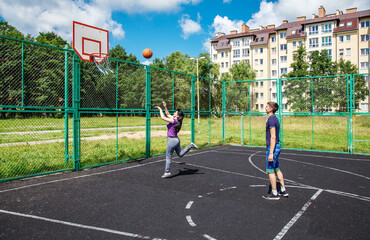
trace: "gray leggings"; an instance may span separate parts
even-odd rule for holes
[[[173,152],[176,151],[176,152],[179,157],[183,157],[192,147],[192,146],[190,143],[185,149],[181,150],[180,141],[181,140],[177,137],[167,137],[168,142],[167,146],[166,155],[166,161],[165,172],[170,172],[170,164],[171,166]]]

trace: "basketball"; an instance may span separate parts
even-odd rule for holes
[[[143,56],[148,59],[152,57],[153,53],[152,50],[147,48],[148,49],[144,49],[143,52]]]

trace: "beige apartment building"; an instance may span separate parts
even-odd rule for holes
[[[325,8],[321,6],[318,10],[318,15],[312,14],[311,19],[307,19],[306,16],[297,17],[297,21],[293,22],[284,21],[280,26],[270,25],[256,29],[249,29],[248,25],[242,24],[240,34],[235,30],[230,32],[230,34],[218,33],[211,41],[210,55],[213,62],[219,65],[221,74],[229,72],[230,67],[234,64],[242,61],[249,62],[256,74],[256,79],[273,79],[278,78],[292,70],[290,66],[293,60],[293,53],[302,44],[306,47],[307,53],[310,54],[314,51],[327,50],[329,55],[333,61],[338,61],[341,57],[345,60],[350,60],[353,64],[357,65],[360,73],[370,73],[370,10],[359,11],[355,8],[347,9],[345,13],[338,10],[332,14],[326,14]],[[252,106],[254,110],[264,111],[264,106],[267,101],[277,101],[276,85],[276,81],[256,81],[252,90],[253,102]],[[365,100],[360,103],[360,112],[370,112],[370,95]],[[370,90],[370,75],[364,76]],[[283,98],[283,109],[290,109],[286,104],[286,99]]]

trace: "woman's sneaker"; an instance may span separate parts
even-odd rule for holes
[[[195,145],[192,141],[191,143],[192,147],[198,149],[197,145]]]
[[[167,178],[171,176],[171,173],[169,172],[165,172],[162,176],[162,178]]]
[[[277,195],[271,194],[267,194],[266,196],[262,196],[264,199],[269,200],[278,200],[281,198]]]
[[[279,192],[279,195],[286,197],[289,197],[289,195],[286,190],[285,191],[281,192],[283,191]]]

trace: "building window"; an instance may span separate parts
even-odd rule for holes
[[[332,59],[332,50],[331,49],[327,49],[328,56]]]
[[[287,44],[281,44],[280,46],[280,50],[287,50]]]
[[[287,72],[287,68],[281,68],[281,74],[286,74]]]
[[[277,75],[277,71],[276,70],[272,70],[272,77],[278,76]]]
[[[233,62],[233,66],[235,64],[239,64],[240,62],[240,60],[234,60]]]
[[[293,43],[293,48],[296,48],[296,41],[293,41],[292,45]]]
[[[228,52],[225,52],[225,57],[228,57]]]
[[[264,41],[264,37],[261,37],[260,41],[262,41],[260,42]]]
[[[234,47],[239,47],[240,45],[240,41],[234,41],[233,44]]]
[[[296,30],[292,30],[291,35],[295,35],[296,34]]]
[[[370,69],[370,62],[361,62],[361,69]]]
[[[346,41],[349,42],[350,42],[351,38],[351,35],[346,35]]]
[[[276,48],[272,48],[271,50],[271,54],[276,54]]]
[[[339,36],[339,42],[343,42],[344,40],[344,36]]]
[[[347,23],[347,27],[351,27],[352,25],[352,21],[348,22]]]
[[[346,56],[350,56],[351,54],[351,48],[347,48],[346,51]]]
[[[258,49],[256,47],[255,52],[255,54],[258,54]]]
[[[258,66],[259,61],[257,60],[259,59],[255,59],[255,66]]]
[[[370,35],[368,34],[364,34],[366,35],[361,35],[361,41],[370,41]]]
[[[309,29],[309,35],[318,34],[318,25],[312,25],[314,26],[310,26]]]
[[[264,94],[262,93],[260,93],[260,98],[263,98],[264,96]]]
[[[256,87],[260,86],[259,85],[259,82],[255,82]]]
[[[272,81],[272,87],[275,87],[276,85],[276,81]]]
[[[318,47],[319,46],[318,42],[318,38],[313,38],[309,39],[309,47],[311,48]]]
[[[264,84],[264,83],[261,81],[260,84],[262,88]]]
[[[263,59],[260,59],[260,65],[263,65]]]
[[[276,99],[274,98],[276,98],[276,93],[272,93],[272,98]]]
[[[221,68],[224,68],[224,62],[221,63]]]
[[[238,50],[233,50],[233,57],[236,58],[240,57],[240,49],[236,49]]]
[[[326,37],[322,37],[322,46],[331,46],[332,45],[331,38],[330,36]]]
[[[339,49],[339,56],[343,56],[344,54],[344,49]]]
[[[260,53],[263,53],[263,48],[260,48]]]
[[[281,39],[286,38],[286,32],[282,33],[280,33],[280,37]]]
[[[258,110],[258,104],[256,104],[255,107],[256,110]]]
[[[224,56],[224,52],[221,52],[221,58],[225,57]]]
[[[339,28],[343,28],[344,27],[344,23],[340,23],[339,26]]]
[[[322,32],[325,33],[332,32],[332,24],[328,23],[326,24],[322,24]]]
[[[275,42],[276,41],[276,37],[274,36],[272,37],[271,38],[271,42]]]
[[[213,59],[216,60],[217,60],[217,54],[213,54]]]
[[[255,93],[255,98],[258,99],[259,94],[257,93]]]
[[[370,20],[365,20],[367,21],[362,21],[361,24],[361,28],[370,27]]]
[[[264,106],[263,104],[260,104],[260,109],[263,110]]]
[[[272,59],[272,65],[276,65],[276,59]]]
[[[228,62],[225,62],[225,67],[228,68]]]
[[[245,57],[249,57],[249,49],[242,49],[242,56]]]
[[[361,50],[361,55],[370,55],[370,48],[364,48],[362,49]]]
[[[242,41],[242,46],[248,46],[249,44],[249,39],[245,38],[243,38]]]
[[[260,72],[260,75],[262,78],[263,74],[263,70],[258,71]],[[263,86],[263,84],[260,85]]]
[[[281,63],[286,63],[287,61],[287,56],[281,56],[280,59]]]
[[[298,42],[298,46],[300,46],[304,43],[301,41],[300,41]]]

